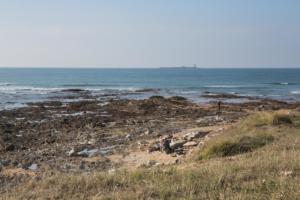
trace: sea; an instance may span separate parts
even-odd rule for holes
[[[156,95],[168,97],[175,96],[182,96],[198,103],[211,101],[212,99],[201,97],[205,93],[227,93],[262,98],[270,98],[278,100],[291,101],[300,101],[300,69],[239,69],[215,69],[193,68],[156,68],[148,69],[142,68],[126,69],[122,68],[104,69],[88,69],[84,68],[80,69],[60,68],[0,68],[0,110],[7,109],[11,109],[24,106],[31,102],[50,101],[71,101],[82,100],[81,96],[69,98],[77,93],[69,89],[80,89],[89,92],[93,97],[97,98],[106,97],[123,99],[144,99]],[[235,99],[236,102],[243,101],[242,99]]]

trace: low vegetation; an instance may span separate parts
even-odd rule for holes
[[[292,120],[290,116],[286,114],[284,114],[276,113],[273,118],[273,122],[272,120],[273,125],[288,124],[292,124]]]
[[[235,155],[248,152],[264,146],[274,140],[274,137],[270,135],[262,134],[256,134],[258,135],[250,136],[243,136],[236,138],[230,138],[215,142],[209,146],[205,147],[205,149],[200,152],[199,160],[200,159],[208,159],[214,157],[232,156]]]
[[[196,153],[194,158],[180,165],[170,166],[164,166],[147,169],[139,169],[132,171],[118,171],[107,173],[102,172],[82,174],[57,174],[46,177],[39,181],[34,180],[2,196],[3,199],[250,199],[300,199],[300,117],[299,113],[282,114],[277,113],[262,113],[256,114],[241,122],[227,132],[210,140]]]
[[[290,115],[288,111],[279,111],[275,112],[262,112],[258,113],[251,118],[248,122],[250,122],[250,125],[254,125],[258,126],[263,125],[279,125],[288,124],[292,124],[292,118],[291,113]]]

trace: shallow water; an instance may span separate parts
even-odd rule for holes
[[[192,68],[186,69],[175,68],[169,69],[166,68],[162,69],[16,69],[0,68],[0,109],[23,106],[28,102],[61,99],[67,96],[74,95],[74,93],[63,91],[65,89],[77,88],[91,91],[93,95],[98,96],[111,94],[111,96],[121,98],[131,98],[140,99],[147,98],[153,95],[172,96],[177,95],[184,96],[196,102],[203,102],[208,100],[201,97],[201,94],[208,91],[214,93],[233,93],[250,96],[265,97],[282,100],[300,100],[300,69],[196,69]],[[135,92],[136,90],[148,88],[156,89],[142,92]]]

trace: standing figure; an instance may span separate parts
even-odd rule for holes
[[[221,101],[218,101],[218,113],[222,112],[221,111]]]

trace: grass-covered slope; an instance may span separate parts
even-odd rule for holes
[[[251,116],[223,134],[210,140],[185,163],[174,166],[168,166],[149,169],[141,169],[130,171],[120,171],[109,173],[100,172],[89,174],[57,174],[46,177],[39,181],[33,181],[9,192],[3,199],[252,199],[300,199],[300,114],[296,112],[288,114],[284,112],[276,113],[259,113]]]

